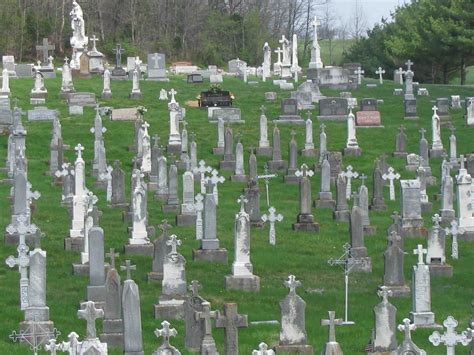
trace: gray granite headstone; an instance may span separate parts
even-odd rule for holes
[[[405,284],[404,269],[404,254],[402,237],[393,229],[387,238],[388,240],[387,248],[384,253],[384,272],[383,285],[389,289],[394,297],[400,297],[407,296],[410,292],[410,288]]]
[[[319,111],[318,120],[329,120],[342,121],[346,121],[348,112],[348,106],[347,99],[343,98],[334,97],[330,98],[326,98],[319,101]]]

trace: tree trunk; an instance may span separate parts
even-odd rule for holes
[[[460,72],[460,83],[461,85],[465,85],[466,78],[466,74],[465,65],[464,57],[461,57]]]

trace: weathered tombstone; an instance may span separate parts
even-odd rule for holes
[[[436,101],[435,106],[438,108],[437,113],[442,121],[449,121],[450,117],[449,116],[449,99],[447,98],[436,98]]]
[[[298,107],[296,99],[283,99],[281,102],[281,112],[279,116],[275,121],[280,124],[288,123],[295,124],[304,124],[304,121],[298,113]]]
[[[328,311],[328,320],[322,318],[320,322],[321,326],[329,326],[328,337],[328,342],[326,342],[324,346],[321,355],[343,355],[342,349],[339,344],[336,340],[335,325],[342,325],[343,323],[342,319],[335,319],[335,311]]]
[[[413,267],[412,280],[412,310],[410,313],[410,319],[415,326],[422,328],[439,328],[440,326],[435,323],[435,316],[431,309],[431,292],[430,271],[428,266],[424,262],[424,255],[428,252],[419,243],[417,249],[413,250],[414,254],[418,255],[418,260],[417,265]]]
[[[167,245],[171,247],[171,251],[164,257],[163,270],[162,289],[158,304],[154,304],[154,315],[155,319],[184,319],[184,303],[187,291],[185,268],[186,261],[182,255],[177,252],[177,246],[181,245],[181,242],[176,235],[171,235],[166,243]]]
[[[260,107],[261,111],[260,120],[259,124],[260,130],[260,134],[259,145],[257,149],[257,155],[262,156],[271,156],[271,152],[272,152],[268,138],[268,122],[265,113],[266,108],[263,105]]]
[[[410,288],[405,284],[404,269],[404,254],[402,238],[395,230],[392,230],[390,234],[387,238],[388,241],[387,248],[384,253],[384,272],[383,285],[392,292],[392,297],[406,297],[410,292]]]
[[[232,265],[232,274],[225,277],[225,289],[231,289],[258,292],[260,288],[260,278],[253,274],[253,267],[250,258],[250,224],[249,215],[246,213],[244,208],[247,201],[243,195],[236,201],[240,204],[240,210],[237,215],[236,213],[234,231],[234,240],[235,252],[234,261]]]
[[[321,169],[320,191],[318,194],[318,198],[314,202],[314,208],[327,208],[334,209],[335,203],[333,199],[331,190],[330,189],[330,165],[326,157],[321,164]]]
[[[313,171],[308,168],[306,164],[301,165],[301,170],[299,170],[294,174],[298,177],[300,177],[299,188],[299,199],[300,211],[297,217],[297,222],[292,225],[293,230],[300,230],[314,232],[319,232],[319,224],[314,221],[314,217],[311,210],[312,203],[311,192],[311,183],[309,177],[313,176]]]
[[[418,120],[419,118],[417,115],[417,103],[415,98],[411,98],[413,99],[405,99],[404,102],[404,119],[409,120]]]
[[[244,149],[242,144],[240,140],[240,135],[238,135],[237,140],[235,156],[236,162],[235,168],[234,175],[231,176],[231,181],[236,182],[247,182],[248,178],[246,174],[245,175],[244,158]]]
[[[224,138],[224,158],[220,163],[219,165],[221,170],[231,170],[229,171],[235,170],[235,167],[236,163],[235,158],[233,147],[233,133],[232,128],[228,127],[225,129]]]
[[[209,302],[202,302],[202,311],[195,312],[194,315],[196,321],[200,322],[203,329],[204,335],[201,340],[200,349],[201,354],[214,354],[218,355],[216,346],[215,341],[212,335],[212,319],[217,319],[219,312],[215,311],[211,311],[211,306]]]
[[[88,232],[89,276],[89,284],[87,287],[87,300],[95,302],[98,308],[104,308],[105,301],[106,297],[105,280],[104,257],[104,234],[103,229],[97,226],[93,226]]]
[[[473,207],[471,187],[472,185],[472,176],[470,175],[465,167],[465,158],[461,154],[460,159],[461,164],[458,175],[456,177],[456,194],[458,210],[458,223],[460,228],[464,229],[464,233],[460,239],[474,240],[474,224]]]
[[[306,303],[300,296],[296,294],[296,288],[301,285],[300,281],[297,281],[295,275],[290,275],[287,281],[284,282],[285,287],[289,288],[289,294],[280,302],[281,318],[281,326],[279,344],[274,348],[277,353],[282,352],[295,352],[300,354],[305,353],[313,354],[313,350],[312,346],[307,344],[307,336],[305,326],[305,313]]]
[[[220,242],[217,237],[216,218],[217,220],[216,211],[216,204],[213,192],[214,184],[210,180],[207,185],[207,189],[204,201],[204,231],[200,249],[193,249],[193,260],[199,260],[215,262],[227,263],[227,250],[223,248],[220,248]]]
[[[287,174],[284,178],[284,182],[286,183],[290,183],[295,184],[299,182],[299,178],[294,174],[297,170],[297,144],[295,138],[296,133],[293,129],[291,132],[291,139],[288,146],[288,150],[289,158]]]
[[[78,344],[80,348],[72,349],[68,346],[66,348],[71,350],[74,355],[74,352],[81,354],[89,354],[106,355],[108,352],[106,343],[101,343],[99,339],[96,335],[96,327],[95,323],[96,319],[103,318],[104,316],[104,310],[95,308],[95,303],[91,301],[81,302],[81,309],[77,313],[78,318],[86,320],[87,324],[87,331],[85,340]]]
[[[357,126],[368,126],[366,127],[375,126],[381,126],[381,121],[380,112],[378,111],[377,104],[377,99],[373,98],[367,98],[361,100],[360,105],[361,110],[356,113],[356,120]]]
[[[309,110],[307,113],[307,119],[305,122],[305,145],[301,152],[302,156],[307,157],[309,157],[316,156],[317,152],[317,151],[314,146],[313,137],[313,124],[311,118],[311,113]]]
[[[159,53],[149,53],[147,57],[147,80],[158,81],[170,81],[167,77],[166,70],[166,59],[165,54]]]
[[[196,221],[196,215],[194,199],[194,175],[191,171],[187,171],[182,174],[183,184],[183,198],[181,206],[181,213],[176,216],[176,222],[177,226],[188,226],[195,225]]]
[[[454,330],[458,325],[458,321],[451,316],[448,316],[446,320],[443,321],[443,325],[447,329],[445,333],[441,334],[437,331],[433,332],[429,337],[429,341],[435,346],[442,344],[446,346],[447,354],[454,354],[456,345],[460,342],[463,346],[467,346],[472,340],[472,335],[470,336],[466,330],[459,334]]]
[[[165,320],[161,324],[163,329],[156,329],[154,333],[156,337],[163,337],[163,344],[152,353],[152,355],[181,355],[181,352],[170,344],[170,337],[173,337],[177,335],[176,329],[170,327],[170,323]]]
[[[399,128],[399,132],[397,133],[396,140],[396,145],[394,153],[393,151],[393,156],[396,157],[404,157],[404,158],[408,155],[407,150],[407,136],[405,132],[405,128],[402,124]]]
[[[242,315],[238,314],[237,307],[237,303],[224,303],[224,313],[222,314],[219,313],[216,319],[216,328],[224,328],[224,349],[226,355],[238,355],[238,328],[243,328],[248,327],[247,315]]]
[[[426,235],[426,231],[423,227],[423,220],[421,215],[420,182],[416,178],[415,180],[400,180],[401,194],[401,226],[403,233],[403,237]]]
[[[353,113],[351,108],[347,118],[347,137],[346,146],[343,151],[344,155],[351,156],[362,156],[362,151],[358,144],[356,133],[356,126],[355,117]]]
[[[368,256],[364,241],[363,213],[361,208],[359,207],[358,202],[359,197],[357,193],[353,194],[354,203],[351,212],[349,227],[351,244],[350,255],[349,260],[348,258],[349,265],[353,265],[352,270],[358,272],[371,273],[372,269],[371,258]]]
[[[130,260],[126,260],[125,265],[120,267],[122,271],[126,271],[126,278],[124,282],[122,294],[123,329],[124,347],[124,354],[135,354],[144,355],[143,350],[142,327],[140,305],[140,298],[138,286],[131,278],[131,271],[136,269],[136,265],[131,265]]]
[[[333,98],[327,98],[319,100],[319,114],[317,117],[318,120],[343,121],[347,119],[348,110],[348,106],[347,99],[343,98],[331,97]]]
[[[397,350],[397,354],[408,355],[426,355],[426,352],[418,347],[411,339],[411,331],[417,328],[415,324],[410,324],[410,319],[406,318],[403,320],[403,324],[398,325],[398,330],[404,333],[404,340],[399,346]]]
[[[281,150],[280,131],[276,124],[275,125],[273,131],[272,154],[272,160],[268,162],[269,171],[276,172],[280,170],[284,170],[286,165],[284,160],[282,160]]]
[[[396,315],[397,309],[388,301],[388,297],[393,293],[384,286],[381,286],[377,293],[383,299],[379,304],[374,307],[375,327],[371,344],[371,350],[365,353],[368,354],[377,354],[394,352],[397,348],[396,331]]]
[[[445,250],[446,246],[446,234],[444,230],[440,228],[441,217],[436,213],[432,218],[433,224],[428,233],[427,244],[427,248],[426,263],[429,267],[430,271],[430,275],[435,276],[439,276],[452,277],[453,273],[453,268],[449,265],[446,262]]]
[[[333,217],[336,221],[345,222],[349,222],[350,218],[350,213],[347,201],[346,194],[347,184],[345,176],[343,173],[340,173],[337,178],[336,185],[336,207],[333,213]]]
[[[195,312],[202,312],[203,308],[202,304],[206,302],[199,294],[199,290],[201,286],[197,280],[193,280],[188,288],[192,294],[187,296],[184,305],[185,336],[185,347],[190,351],[196,352],[200,350],[201,342],[204,336],[204,329],[201,325],[201,320],[195,318]]]

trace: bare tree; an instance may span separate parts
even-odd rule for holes
[[[359,0],[356,0],[355,3],[354,11],[352,15],[352,22],[353,20],[351,32],[352,36],[352,37],[358,40],[363,36],[368,26],[366,17],[365,12],[362,5],[359,2]]]

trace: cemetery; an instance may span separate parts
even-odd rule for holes
[[[65,58],[55,58],[59,49],[45,37],[34,47],[40,59],[37,64],[17,63],[12,55],[4,55],[0,96],[0,224],[5,238],[0,255],[4,262],[0,270],[0,354],[229,354],[388,354],[474,354],[474,90],[472,86],[417,83],[417,63],[404,57],[402,67],[381,67],[369,76],[361,64],[325,65],[318,40],[319,19],[311,18],[310,63],[301,64],[297,35],[276,34],[277,50],[264,41],[260,47],[263,64],[230,57],[221,68],[212,62],[199,66],[187,61],[171,62],[166,52],[156,47],[140,60],[118,42],[107,57],[98,37],[85,31],[86,13],[76,1],[69,5],[71,13],[70,47]]]

